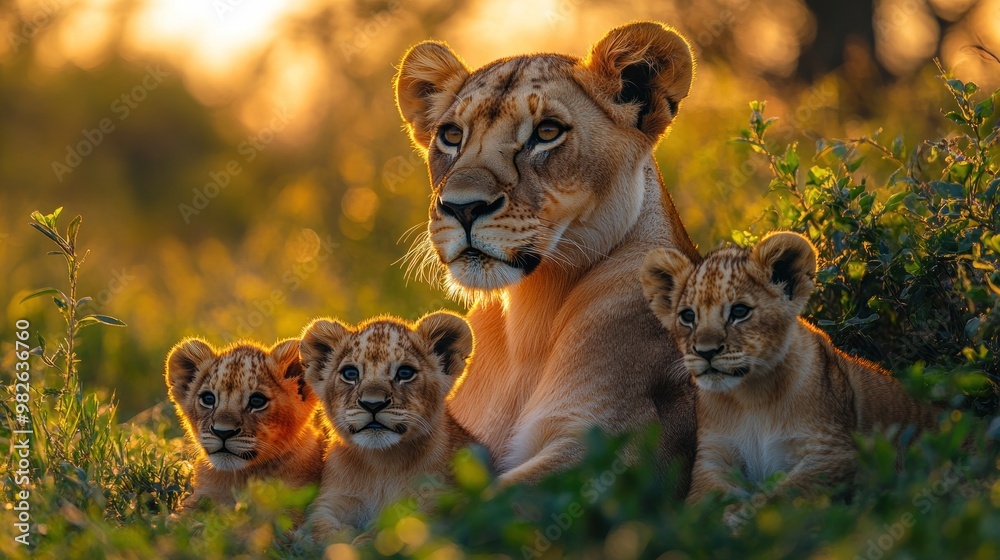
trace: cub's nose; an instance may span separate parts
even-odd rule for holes
[[[241,428],[231,429],[217,429],[215,426],[211,427],[211,432],[224,441],[241,433]]]
[[[388,407],[391,403],[391,399],[380,401],[373,401],[359,400],[358,404],[362,409],[374,415]]]
[[[724,350],[724,346],[717,346],[719,347],[708,349],[703,349],[695,348],[695,353],[707,361],[711,361],[713,357],[719,354]]]
[[[501,196],[491,203],[483,200],[477,200],[470,202],[461,203],[448,201],[441,197],[438,198],[437,204],[439,211],[443,214],[456,218],[465,230],[469,232],[474,222],[479,218],[496,212],[503,206],[505,197]]]

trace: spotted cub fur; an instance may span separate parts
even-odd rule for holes
[[[194,338],[181,341],[171,351],[166,362],[166,381],[171,399],[190,439],[198,444],[199,450],[195,465],[192,495],[184,502],[184,507],[192,507],[203,497],[222,503],[233,504],[233,491],[245,486],[249,479],[275,478],[293,487],[319,483],[324,451],[324,438],[315,417],[318,400],[304,380],[304,372],[299,359],[297,339],[287,340],[267,349],[255,343],[242,342],[219,351],[206,342]]]
[[[464,318],[444,312],[428,315],[414,325],[393,318],[379,317],[352,328],[327,318],[315,321],[305,329],[300,348],[307,381],[322,402],[335,436],[325,464],[320,493],[312,505],[307,518],[308,536],[319,543],[343,529],[363,529],[383,508],[414,493],[414,484],[424,476],[444,482],[451,479],[450,463],[455,452],[473,441],[470,435],[460,427],[445,407],[445,399],[457,378],[462,375],[473,347],[472,333]]]
[[[775,495],[813,490],[820,482],[833,485],[851,480],[857,467],[853,433],[899,427],[902,434],[909,425],[919,430],[933,426],[936,414],[907,394],[890,373],[870,362],[847,355],[833,346],[829,338],[799,316],[815,287],[816,253],[810,242],[798,234],[783,232],[767,236],[754,249],[726,248],[710,254],[697,265],[681,252],[671,249],[654,250],[646,258],[641,279],[649,304],[684,352],[684,363],[698,386],[698,446],[689,501],[696,501],[713,490],[742,494],[729,476],[736,468],[758,484],[777,472],[786,473],[776,489]]]

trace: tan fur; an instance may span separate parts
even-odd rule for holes
[[[808,492],[821,483],[834,485],[852,480],[856,467],[853,433],[898,428],[914,425],[918,431],[934,425],[934,412],[908,395],[890,373],[867,361],[849,356],[834,347],[828,337],[799,316],[815,286],[816,252],[808,240],[797,234],[784,232],[766,236],[753,251],[730,247],[714,252],[698,265],[672,248],[652,251],[644,264],[642,282],[652,308],[685,353],[684,363],[698,384],[698,448],[689,500],[694,502],[713,490],[743,494],[729,478],[734,469],[742,470],[750,480],[759,483],[777,472],[787,473],[773,493]],[[694,311],[694,321],[687,322],[683,315],[686,310]],[[742,320],[740,304],[751,309]]]
[[[661,336],[659,325],[643,299],[638,273],[644,254],[656,246],[670,246],[697,256],[663,184],[651,153],[688,92],[694,68],[690,49],[683,37],[661,24],[643,21],[611,30],[583,59],[557,54],[535,54],[502,59],[472,72],[443,43],[423,42],[406,53],[396,79],[398,106],[415,142],[427,155],[433,192],[427,238],[412,254],[414,265],[444,270],[448,289],[475,302],[468,318],[477,337],[477,352],[449,407],[459,422],[484,443],[498,460],[503,484],[530,482],[573,464],[583,456],[579,435],[594,426],[616,435],[659,421],[663,426],[662,461],[690,460],[695,436],[693,387],[683,370],[663,368],[680,357],[673,343]],[[555,122],[564,132],[550,142],[540,139],[541,125]],[[461,142],[453,147],[444,140],[460,128]]]
[[[170,395],[187,434],[200,447],[194,473],[193,493],[185,502],[185,507],[192,507],[206,497],[217,503],[233,504],[233,490],[244,487],[249,479],[277,478],[292,488],[319,483],[324,451],[324,439],[313,416],[319,401],[304,381],[302,367],[298,358],[298,339],[285,340],[268,349],[251,342],[240,342],[219,352],[203,340],[189,338],[180,342],[171,350],[166,363],[166,380]],[[250,402],[254,394],[268,398],[266,405],[259,409],[251,409]],[[214,395],[215,403],[209,408],[201,400],[204,394]],[[240,430],[223,441],[213,430],[225,434],[225,430]]]
[[[472,332],[466,322],[457,315],[441,312],[429,315],[413,325],[391,317],[376,318],[352,328],[328,319],[315,320],[304,332],[300,350],[308,382],[319,396],[336,434],[324,468],[320,494],[310,508],[308,519],[312,538],[321,542],[342,529],[362,529],[387,506],[417,492],[416,482],[429,475],[433,491],[447,485],[451,479],[451,460],[456,451],[474,440],[455,421],[445,407],[445,398],[464,369],[473,348]],[[437,492],[419,491],[419,498],[426,501]],[[405,367],[414,373],[410,381],[400,377]],[[375,421],[383,427],[364,429]],[[345,377],[357,373],[356,380]]]

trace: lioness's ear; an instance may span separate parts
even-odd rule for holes
[[[457,377],[464,371],[467,360],[472,353],[473,347],[473,335],[471,329],[465,319],[455,314],[442,311],[425,316],[417,323],[416,332],[430,344],[432,352],[441,357],[444,373],[449,376]]]
[[[183,340],[173,347],[166,360],[166,382],[169,389],[171,399],[177,404],[181,403],[187,395],[191,384],[195,379],[200,370],[207,364],[214,360],[217,356],[213,347],[205,341],[195,338],[189,338]]]
[[[407,124],[414,141],[424,148],[428,147],[432,139],[434,125],[451,103],[469,75],[469,70],[457,55],[443,42],[425,41],[411,48],[405,55],[394,80],[398,109],[403,119]]]
[[[327,319],[316,319],[305,328],[298,348],[300,359],[305,371],[305,380],[317,394],[322,394],[322,388],[327,381],[322,370],[329,354],[337,350],[348,336],[350,331],[344,325],[339,322]]]
[[[694,266],[688,257],[680,251],[672,248],[661,248],[650,251],[646,256],[643,263],[640,278],[644,294],[656,316],[662,320],[673,313],[673,304],[677,291]]]
[[[765,236],[752,251],[751,258],[762,268],[770,274],[770,282],[781,286],[789,299],[797,304],[800,309],[804,307],[815,287],[814,279],[817,265],[817,255],[815,249],[809,240],[799,234],[791,232],[778,232]]]
[[[693,56],[687,40],[670,28],[656,22],[635,22],[612,30],[593,46],[583,65],[593,74],[593,92],[599,100],[605,100],[612,117],[624,124],[636,127],[654,141],[665,131],[677,113],[680,102],[689,94],[694,68]]]
[[[306,384],[302,362],[299,353],[300,339],[288,339],[276,343],[268,352],[278,365],[279,382],[294,382],[297,386],[297,391],[303,401],[307,401],[314,398],[311,388]]]

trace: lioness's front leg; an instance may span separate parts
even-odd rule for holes
[[[534,484],[552,472],[577,463],[584,458],[585,448],[579,439],[580,433],[586,427],[580,423],[579,419],[562,414],[557,416],[548,416],[526,424],[512,442],[512,447],[519,448],[519,454],[528,454],[528,459],[500,476],[498,481],[501,488],[518,484]]]
[[[565,329],[556,344],[562,350],[551,355],[540,375],[541,381],[525,405],[500,462],[501,470],[508,469],[500,478],[501,485],[535,482],[547,475],[571,467],[584,457],[585,448],[581,440],[588,430],[596,428],[611,436],[641,431],[660,420],[663,443],[659,455],[660,461],[679,462],[684,472],[680,486],[685,490],[695,444],[694,399],[689,377],[670,365],[677,360],[676,350],[666,341],[661,328],[650,313],[645,313],[646,304],[627,283],[605,290],[609,299],[578,310],[570,327]]]

